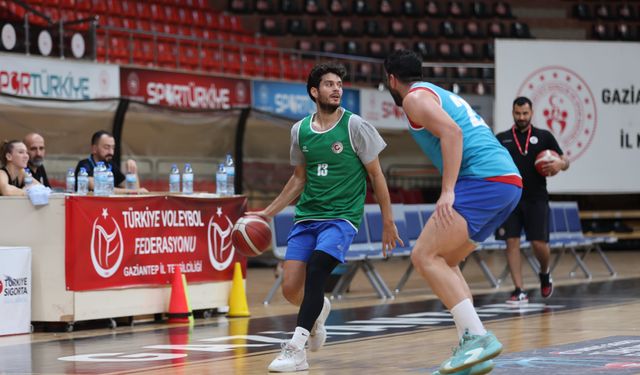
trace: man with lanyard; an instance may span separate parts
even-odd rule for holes
[[[131,159],[127,160],[127,169],[128,173],[135,174],[137,183],[136,189],[131,191],[124,188],[125,175],[120,170],[118,166],[112,163],[113,156],[115,151],[115,139],[111,134],[101,129],[93,134],[91,140],[91,155],[86,159],[79,161],[75,170],[75,175],[78,176],[81,168],[83,168],[87,171],[89,178],[89,190],[94,190],[94,169],[98,162],[102,161],[107,166],[111,166],[114,179],[114,193],[118,194],[131,193],[144,193],[149,192],[144,188],[139,188],[139,179],[137,175],[137,165],[135,161]],[[76,180],[76,190],[77,188],[77,178]]]
[[[531,242],[534,253],[540,264],[541,297],[546,298],[550,297],[553,291],[552,280],[550,276],[549,219],[549,200],[546,184],[546,177],[537,172],[535,165],[536,156],[543,150],[551,149],[561,155],[561,159],[549,162],[543,167],[543,172],[548,176],[552,176],[569,167],[569,161],[562,151],[553,135],[549,131],[535,127],[531,124],[532,112],[532,103],[527,97],[517,97],[513,103],[513,112],[514,124],[511,129],[497,134],[498,140],[510,153],[523,179],[523,191],[521,199],[517,207],[498,231],[498,238],[506,238],[507,250],[507,259],[515,289],[509,299],[509,303],[528,303],[528,297],[523,288],[520,251],[520,237],[523,226],[526,235],[526,239]]]

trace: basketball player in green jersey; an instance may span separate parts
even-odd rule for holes
[[[282,351],[269,366],[269,371],[280,372],[302,371],[309,368],[306,358],[305,346],[308,342],[310,351],[316,351],[323,345],[326,338],[324,323],[330,311],[330,302],[324,295],[326,280],[337,265],[343,261],[363,216],[366,188],[366,177],[370,178],[383,218],[382,246],[384,254],[396,247],[396,241],[403,245],[393,220],[388,189],[377,155],[387,146],[374,127],[358,116],[341,107],[342,81],[346,74],[345,66],[329,63],[316,65],[309,74],[307,85],[308,94],[316,104],[316,113],[306,117],[292,126],[290,156],[294,172],[282,191],[266,209],[254,213],[270,219],[300,196],[295,212],[294,225],[289,235],[284,264],[283,293],[288,301],[300,307],[293,339],[282,345]]]

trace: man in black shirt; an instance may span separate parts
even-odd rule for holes
[[[32,174],[34,180],[36,180],[46,187],[50,187],[50,185],[44,165],[45,151],[45,142],[43,137],[36,133],[29,133],[24,138],[23,142],[26,146],[29,157],[28,167]]]
[[[107,167],[111,166],[112,171],[114,178],[114,192],[117,194],[132,193],[143,193],[148,191],[139,187],[139,179],[137,175],[137,165],[135,161],[131,159],[127,160],[127,172],[136,175],[136,190],[129,190],[125,189],[125,176],[120,170],[118,165],[112,164],[112,160],[115,149],[115,139],[110,133],[100,130],[93,134],[91,140],[91,155],[86,159],[79,161],[76,167],[75,172],[76,178],[79,174],[80,168],[84,168],[87,172],[89,177],[89,190],[94,191],[94,180],[93,176],[95,167],[99,161],[104,162]],[[77,188],[77,177],[76,179],[76,190]]]
[[[519,303],[528,303],[528,296],[523,290],[520,251],[520,237],[523,226],[526,235],[526,239],[531,242],[534,253],[540,264],[541,297],[546,298],[550,297],[553,291],[552,281],[549,272],[550,263],[549,232],[549,198],[546,185],[546,177],[537,172],[535,165],[536,156],[542,151],[549,149],[554,151],[561,155],[561,159],[549,162],[543,167],[543,172],[548,176],[552,176],[563,170],[567,170],[569,166],[569,160],[563,153],[552,133],[546,130],[534,127],[531,123],[532,113],[532,103],[527,97],[517,97],[513,103],[513,112],[514,124],[510,130],[497,134],[498,139],[511,155],[523,179],[523,190],[520,202],[507,220],[498,231],[498,237],[506,237],[507,251],[507,259],[515,289],[508,302]]]

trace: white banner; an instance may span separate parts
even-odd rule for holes
[[[637,71],[640,58],[640,44],[625,42],[579,42],[512,40],[496,40],[496,79],[495,128],[497,132],[509,129],[513,125],[512,102],[518,96],[526,96],[533,101],[533,125],[551,131],[572,163],[570,169],[548,180],[548,190],[553,193],[619,193],[640,192],[640,173],[636,173],[634,169],[640,159],[640,76]]]
[[[26,333],[30,333],[31,315],[31,286],[32,282],[31,273],[31,249],[27,247],[0,247],[0,336],[12,334]]]
[[[374,89],[360,89],[360,108],[361,116],[367,121],[379,129],[408,130],[408,123],[402,108],[396,106],[388,90],[381,91]]]
[[[120,94],[119,66],[63,60],[55,58],[31,57],[13,54],[0,54],[0,93],[32,98],[75,100],[87,100],[105,98],[118,98]]]

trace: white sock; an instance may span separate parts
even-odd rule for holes
[[[470,299],[466,298],[451,309],[451,313],[455,322],[459,338],[461,339],[466,329],[470,334],[477,335],[483,335],[487,333]]]
[[[309,331],[302,327],[296,327],[294,334],[289,344],[294,347],[298,349],[302,349],[304,348],[309,336]]]

